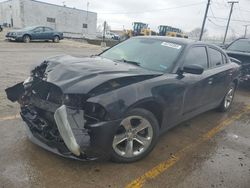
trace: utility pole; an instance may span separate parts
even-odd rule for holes
[[[225,42],[228,30],[229,25],[231,18],[232,13],[234,4],[236,3],[240,3],[237,1],[230,1],[227,3],[231,4],[231,7],[229,16],[227,24],[225,33],[223,41],[223,44],[225,44]]]
[[[104,20],[103,29],[103,41],[104,43],[106,32],[107,22],[105,21]]]
[[[203,21],[200,35],[199,39],[201,42],[203,34],[206,20],[209,7],[210,3],[211,0],[208,0],[205,13]]]
[[[243,25],[245,28],[244,38],[248,37],[247,36],[247,27],[250,26],[250,24],[248,25]]]

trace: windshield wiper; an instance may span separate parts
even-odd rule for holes
[[[131,61],[124,59],[119,59],[121,60],[117,60],[117,61],[126,63],[131,64],[138,66],[140,66],[140,63],[139,62]]]

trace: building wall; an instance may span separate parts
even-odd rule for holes
[[[0,24],[4,24],[5,23],[9,25],[11,25],[15,28],[19,28],[23,27],[23,25],[21,21],[22,13],[21,15],[20,5],[20,1],[18,0],[7,0],[9,1],[5,1],[1,3],[0,4]]]
[[[60,6],[44,3],[32,0],[21,0],[22,3],[21,8],[24,14],[23,18],[25,27],[30,26],[39,25],[43,25],[51,27],[60,31],[64,32],[65,35],[82,37],[83,35],[87,37],[95,37],[96,35],[97,17],[97,13],[89,12],[81,10]],[[87,24],[87,28],[83,28],[83,24]]]
[[[97,13],[66,7],[45,3],[33,0],[11,0],[0,3],[0,23],[6,23],[11,24],[11,18],[13,19],[13,28],[21,28],[31,26],[42,25],[51,27],[59,31],[64,32],[64,36],[75,37],[81,37],[94,38],[96,37],[97,17]]]

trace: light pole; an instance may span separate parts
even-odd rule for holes
[[[210,3],[210,0],[208,0],[205,13],[203,21],[200,35],[199,39],[201,42],[203,34],[206,20],[209,7]]]
[[[227,3],[231,4],[231,7],[229,16],[227,24],[225,33],[223,41],[223,45],[225,42],[228,30],[229,25],[231,18],[232,13],[233,11],[233,7],[235,3],[240,3],[237,1],[230,1]]]

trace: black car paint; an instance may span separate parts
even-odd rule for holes
[[[240,40],[241,39],[250,41],[250,39],[244,38],[239,38],[229,44],[226,48],[226,52],[228,55],[228,56],[236,59],[240,61],[240,62],[237,63],[241,65],[241,75],[240,77],[241,81],[245,82],[249,82],[250,84],[250,52],[233,51],[228,49],[229,46],[238,40]]]
[[[62,98],[66,95],[78,94],[83,96],[86,104],[98,104],[104,109],[106,113],[104,117],[97,122],[86,126],[90,139],[90,143],[86,150],[87,156],[77,157],[71,154],[67,150],[63,152],[54,144],[48,143],[42,146],[47,149],[54,147],[58,149],[51,151],[67,157],[76,158],[80,160],[89,160],[98,158],[102,156],[108,156],[111,150],[112,140],[120,121],[126,112],[133,108],[139,107],[147,109],[155,115],[159,123],[161,132],[162,133],[181,122],[206,111],[217,107],[222,101],[231,82],[238,82],[239,67],[236,63],[231,63],[227,55],[221,49],[214,46],[199,42],[186,42],[185,39],[169,39],[164,37],[160,38],[155,37],[156,40],[177,41],[184,41],[185,46],[179,58],[175,63],[171,71],[165,74],[144,69],[134,65],[130,65],[96,57],[81,59],[68,56],[64,57],[57,57],[47,60],[33,71],[33,76],[40,76],[44,73],[45,77],[41,82],[52,84],[52,88],[57,88]],[[227,63],[217,67],[206,70],[200,75],[189,74],[185,73],[181,74],[179,73],[184,64],[187,51],[195,46],[209,46],[218,50],[227,57]],[[121,82],[119,87],[111,87],[103,92],[96,93],[96,89],[107,82],[114,81],[125,78],[132,78],[137,77],[132,83]],[[22,110],[21,114],[23,118],[27,123],[29,127],[35,126],[29,109],[29,105],[22,97],[21,101],[27,104],[22,104]],[[20,95],[12,96],[16,87],[6,89],[7,97],[13,101],[19,100],[20,102]],[[33,142],[42,145],[37,137],[33,133]],[[36,108],[43,108],[44,100],[40,100],[40,104],[36,104]],[[53,103],[47,106],[45,110],[56,108]],[[83,107],[74,105],[70,107],[76,110]],[[27,89],[20,89],[21,94],[28,92]],[[36,117],[41,114],[35,113]]]

